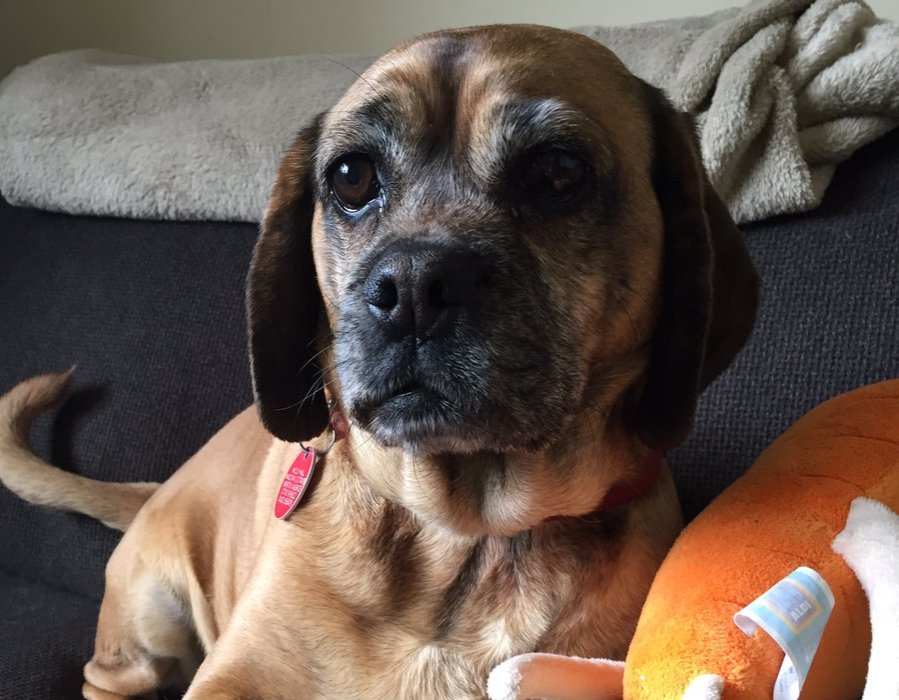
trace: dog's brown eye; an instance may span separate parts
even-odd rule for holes
[[[344,158],[337,163],[331,175],[331,187],[334,194],[345,209],[359,210],[378,195],[378,185],[374,166],[370,159],[363,155],[353,155]]]
[[[522,178],[526,187],[535,194],[555,200],[568,200],[579,192],[587,179],[588,167],[584,160],[574,153],[557,148],[536,152],[526,161],[522,173]]]

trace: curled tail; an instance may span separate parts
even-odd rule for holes
[[[124,531],[130,524],[142,506],[159,487],[157,483],[111,483],[94,480],[64,471],[43,461],[32,452],[29,441],[29,434],[32,423],[39,414],[59,403],[64,398],[74,373],[73,368],[63,373],[41,375],[22,382],[0,398],[0,482],[23,499],[33,504],[82,513],[101,521],[109,527]]]

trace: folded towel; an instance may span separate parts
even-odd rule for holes
[[[696,115],[703,160],[713,183],[741,224],[779,214],[810,210],[819,205],[837,164],[858,149],[899,125],[899,25],[877,18],[865,3],[857,0],[756,0],[743,8],[727,10],[703,17],[663,21],[629,27],[577,29],[609,46],[638,76],[664,89],[677,108]]]
[[[13,72],[0,86],[0,192],[13,203],[73,213],[153,218],[257,221],[263,211],[279,159],[296,131],[316,113],[329,107],[373,59],[361,56],[302,56],[260,60],[165,63],[96,51],[76,51],[45,57]],[[817,207],[837,165],[858,148],[899,125],[899,25],[877,19],[861,0],[756,0],[745,7],[707,16],[622,27],[583,27],[578,30],[607,44],[638,75],[664,89],[678,108],[696,114],[704,162],[715,185],[740,223]]]
[[[16,70],[0,86],[0,191],[10,203],[76,214],[93,214],[152,219],[259,221],[281,157],[295,134],[319,112],[333,105],[373,58],[302,56],[262,60],[204,61],[165,63],[86,49],[47,56]]]

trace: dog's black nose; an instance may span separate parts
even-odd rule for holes
[[[403,242],[405,244],[388,246],[369,274],[363,286],[362,295],[371,312],[391,336],[398,338],[413,335],[420,339],[432,338],[446,332],[460,312],[470,309],[476,301],[480,290],[489,283],[489,272],[487,263],[482,256],[469,250],[430,243]]]

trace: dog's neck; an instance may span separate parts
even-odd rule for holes
[[[664,453],[659,451],[649,452],[641,470],[630,478],[624,479],[609,489],[597,507],[591,514],[596,514],[615,509],[628,504],[647,493],[656,483],[661,475],[663,465],[665,457]],[[552,522],[580,516],[556,515],[548,518],[543,522]]]
[[[602,439],[573,439],[539,452],[476,453],[432,456],[418,456],[378,445],[369,435],[351,426],[346,437],[355,463],[376,493],[408,509],[425,520],[443,525],[460,534],[511,536],[560,518],[577,517],[596,512],[598,508],[614,508],[638,497],[652,488],[661,472],[661,456],[626,438],[627,432],[606,430]]]
[[[571,412],[572,419],[553,443],[538,451],[479,452],[433,455],[419,455],[384,446],[346,417],[337,404],[331,421],[337,438],[345,442],[358,471],[376,494],[406,508],[424,520],[464,535],[490,535],[511,536],[538,527],[552,519],[583,516],[636,498],[653,487],[660,472],[660,457],[638,440],[624,419],[628,388],[643,369],[641,355],[632,353],[617,359],[611,369],[591,371],[592,382],[584,388],[584,404]],[[335,376],[329,386],[336,387],[336,396],[340,395]]]

